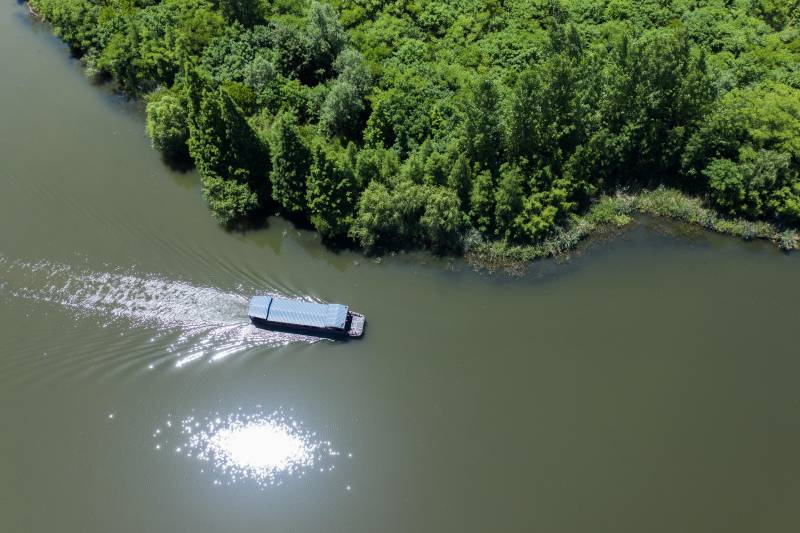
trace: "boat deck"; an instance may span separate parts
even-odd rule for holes
[[[254,324],[270,329],[282,331],[298,331],[314,335],[329,337],[362,337],[366,321],[364,315],[349,311],[347,306],[339,304],[327,304],[262,295],[251,298],[248,311],[248,315]]]
[[[350,327],[348,331],[348,335],[352,337],[361,337],[363,334],[365,323],[365,316],[357,314],[352,314],[352,317]]]

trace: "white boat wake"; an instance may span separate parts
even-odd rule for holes
[[[157,337],[167,335],[178,336],[166,349],[173,355],[172,359],[178,368],[197,360],[216,361],[253,347],[286,345],[295,342],[316,342],[315,338],[301,335],[263,330],[252,325],[247,314],[248,295],[166,279],[158,276],[119,271],[111,272],[82,271],[68,265],[46,261],[34,262],[10,261],[0,256],[0,292],[14,297],[53,304],[69,309],[76,318],[95,319],[102,325],[124,322],[134,327],[153,328]]]

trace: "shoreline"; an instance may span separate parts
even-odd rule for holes
[[[800,250],[800,231],[781,227],[769,222],[725,218],[713,209],[705,206],[701,198],[690,196],[676,189],[660,186],[655,189],[631,193],[619,191],[613,195],[602,196],[595,201],[586,213],[574,215],[566,226],[556,227],[550,236],[538,242],[527,244],[516,244],[488,239],[474,231],[464,236],[461,253],[453,256],[462,259],[475,268],[491,271],[504,270],[511,272],[521,271],[527,265],[539,259],[558,258],[572,251],[583,241],[592,236],[621,230],[632,223],[635,215],[647,215],[688,224],[745,240],[766,239],[785,252]],[[48,23],[27,0],[25,4],[30,15],[40,22]],[[363,248],[356,246],[355,250],[365,257],[371,255]],[[433,254],[429,248],[419,248],[418,250]]]
[[[793,229],[785,229],[767,222],[724,218],[715,211],[704,206],[699,198],[689,196],[679,190],[660,187],[656,189],[631,194],[620,192],[612,196],[603,196],[583,215],[575,217],[568,226],[560,228],[550,237],[539,243],[524,245],[515,245],[497,241],[488,241],[476,236],[467,238],[465,244],[464,259],[473,266],[491,271],[500,270],[519,273],[527,265],[539,259],[560,257],[573,250],[583,241],[592,236],[620,230],[630,225],[636,215],[646,215],[687,224],[744,240],[767,240],[786,253],[800,249],[800,233]]]

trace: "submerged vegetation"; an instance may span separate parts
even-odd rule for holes
[[[421,0],[380,2],[356,0],[29,0],[30,4],[80,56],[91,74],[112,77],[126,94],[147,100],[146,130],[156,148],[172,160],[191,160],[201,174],[203,195],[218,220],[229,227],[257,223],[274,210],[314,227],[330,242],[355,244],[370,252],[423,247],[442,253],[463,251],[483,258],[525,260],[560,253],[597,228],[625,224],[634,211],[667,216],[747,238],[767,238],[787,249],[796,248],[800,214],[800,11],[797,0]],[[626,197],[616,190],[642,191]]]

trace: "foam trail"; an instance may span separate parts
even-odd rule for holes
[[[78,318],[95,319],[102,326],[120,322],[136,327],[145,327],[157,330],[153,340],[164,335],[178,335],[167,349],[174,356],[175,366],[180,367],[199,360],[218,361],[231,355],[256,346],[277,346],[297,342],[312,342],[317,339],[306,336],[265,330],[254,327],[247,316],[248,295],[133,272],[104,272],[80,271],[68,265],[46,261],[33,263],[7,260],[0,256],[0,291],[15,297],[58,305],[71,310]]]

